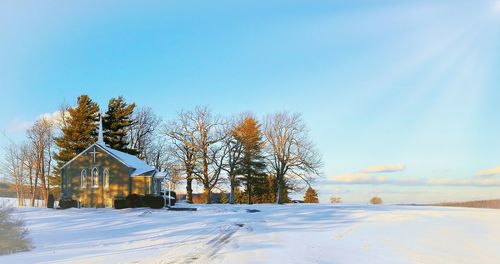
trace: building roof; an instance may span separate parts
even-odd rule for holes
[[[150,172],[154,172],[155,168],[148,165],[147,163],[133,155],[116,150],[108,147],[98,142],[97,143],[93,144],[98,146],[113,156],[124,164],[130,168],[133,168],[134,170],[131,175],[132,176],[137,176],[149,173]]]
[[[154,167],[149,166],[147,163],[133,155],[116,150],[111,148],[100,142],[96,142],[88,147],[88,148],[80,153],[72,159],[63,165],[61,168],[63,168],[76,159],[88,150],[94,146],[96,146],[103,150],[109,154],[129,168],[133,169],[131,176],[153,176],[156,171]]]

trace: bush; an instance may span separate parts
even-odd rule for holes
[[[220,191],[220,203],[223,204],[227,204],[228,202],[228,197],[226,192],[222,191],[221,193]]]
[[[382,198],[376,196],[372,198],[371,198],[369,202],[374,205],[378,205],[383,203],[383,202]]]
[[[48,197],[47,208],[54,208],[54,197],[51,193]]]
[[[123,209],[128,208],[127,205],[127,201],[123,198],[116,198],[118,199],[114,199],[113,204],[115,209]]]
[[[20,220],[13,219],[11,216],[12,208],[4,207],[0,207],[0,255],[8,254],[23,251],[29,250],[31,247],[31,243],[26,237],[28,232],[26,228],[24,228],[24,223]]]
[[[148,199],[148,206],[153,209],[159,209],[164,208],[165,204],[164,198],[160,196],[148,196],[147,201]]]
[[[337,204],[339,204],[343,202],[341,197],[331,197],[330,199],[330,203]]]
[[[63,209],[74,208],[78,207],[77,206],[77,202],[76,200],[68,199],[61,199],[59,202],[59,207]]]
[[[305,193],[304,198],[304,203],[319,203],[318,195],[316,191],[310,186],[309,186]]]
[[[150,207],[153,200],[155,196],[156,195],[148,194],[144,196],[143,201],[144,205],[148,207]]]
[[[144,201],[143,203],[144,196],[136,194],[131,194],[126,197],[127,206],[130,208],[144,207]]]

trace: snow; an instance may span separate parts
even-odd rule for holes
[[[155,170],[156,169],[150,166],[146,163],[135,156],[113,149],[108,147],[103,144],[96,143],[99,147],[103,148],[106,151],[114,156],[128,166],[135,169],[131,176],[136,176],[144,174]]]
[[[500,210],[438,207],[349,205],[308,204],[278,205],[181,205],[198,207],[198,211],[192,212],[140,209],[78,209],[56,210],[40,208],[16,208],[15,215],[26,220],[35,249],[29,252],[0,256],[0,263],[45,263],[49,262],[66,263],[500,263]],[[258,212],[250,213],[246,210],[255,208]]]
[[[18,203],[17,198],[12,198],[0,197],[0,207],[6,206],[11,207],[21,207],[23,206],[19,206]],[[37,207],[45,207],[47,206],[43,205],[43,201],[38,199],[36,199],[34,204],[36,208]],[[26,207],[30,204],[30,199],[24,199],[25,208]],[[54,201],[54,204],[57,208],[58,204],[58,201]]]

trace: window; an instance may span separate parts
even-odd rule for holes
[[[103,174],[103,184],[104,188],[109,188],[109,169],[107,168],[105,168]]]
[[[95,166],[92,171],[92,180],[91,182],[92,188],[98,188],[99,186],[99,175],[98,170]]]
[[[86,185],[87,173],[85,169],[84,168],[81,172],[81,187],[82,189],[86,187]]]

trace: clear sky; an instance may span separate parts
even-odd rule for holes
[[[55,112],[61,103],[74,104],[77,96],[85,92],[104,108],[109,97],[121,95],[141,106],[150,106],[165,119],[172,118],[176,111],[208,104],[216,113],[229,114],[252,110],[257,116],[283,110],[302,113],[325,163],[324,174],[316,183],[322,202],[332,195],[341,196],[347,202],[364,202],[374,195],[380,195],[388,202],[424,202],[494,198],[500,198],[500,18],[500,1],[351,1],[227,1],[0,1],[0,128],[15,140],[19,140],[27,126],[42,114]]]

